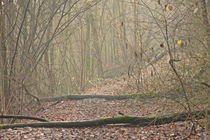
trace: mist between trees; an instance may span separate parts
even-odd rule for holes
[[[187,111],[191,111],[191,101],[187,94],[192,92],[193,97],[197,99],[202,97],[203,104],[209,95],[209,71],[210,61],[209,13],[210,3],[204,0],[114,0],[9,0],[0,0],[0,73],[1,113],[6,114],[22,114],[26,108],[30,108],[33,102],[42,97],[49,97],[80,93],[93,86],[99,81],[106,82],[107,78],[112,79],[123,76],[124,78],[129,80],[128,84],[132,84],[136,92],[161,92],[161,88],[165,91],[180,91],[176,96],[180,96],[185,99]]]

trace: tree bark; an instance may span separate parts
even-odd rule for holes
[[[5,36],[5,16],[4,12],[5,12],[2,4],[3,2],[4,1],[0,0],[0,88],[1,104],[1,111],[5,112],[7,111],[7,107],[9,102],[9,97],[8,82],[8,75],[7,54],[7,50]]]
[[[0,119],[1,117],[2,119],[5,118],[9,119],[7,118],[20,119],[24,119],[35,120],[43,122],[48,122],[48,121],[42,118],[34,117],[30,116],[16,115],[0,115]]]
[[[136,117],[125,115],[113,117],[104,118],[93,120],[82,121],[74,122],[50,122],[38,123],[18,124],[8,124],[0,125],[0,129],[16,128],[21,127],[36,127],[55,128],[69,128],[88,127],[92,127],[105,125],[110,124],[127,124],[136,125],[141,127],[145,126],[158,125],[166,124],[170,123],[175,122],[190,120],[189,113],[185,112],[180,112],[182,113],[177,113],[159,116],[152,116]],[[192,116],[196,119],[200,119],[204,118],[207,114],[210,115],[210,110],[206,111],[194,111],[192,112]]]
[[[49,102],[54,101],[69,100],[74,100],[89,99],[97,98],[98,99],[113,100],[122,100],[126,99],[139,98],[144,98],[148,97],[153,98],[154,96],[149,93],[144,93],[146,94],[131,94],[115,95],[75,95],[71,94],[73,95],[59,96],[55,97],[45,98],[40,99],[40,102]]]
[[[93,38],[94,38],[93,42],[96,56],[97,67],[97,71],[98,77],[103,78],[104,76],[103,70],[102,57],[102,48],[100,42],[101,44],[100,39],[100,34],[97,30],[98,25],[97,20],[98,16],[98,12],[97,9],[99,8],[96,8],[96,12],[93,14],[94,13],[90,13],[90,21],[92,33]]]
[[[208,49],[210,52],[210,26],[208,17],[207,4],[205,0],[202,0],[200,1],[201,5],[201,10],[203,22],[205,29],[206,33],[206,37],[205,37],[207,44]]]

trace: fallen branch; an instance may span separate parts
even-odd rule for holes
[[[93,120],[82,121],[74,122],[50,122],[38,123],[18,124],[6,124],[0,125],[0,129],[4,129],[22,127],[37,127],[54,128],[52,127],[60,128],[64,128],[83,127],[92,127],[105,125],[110,124],[128,124],[142,126],[140,127],[146,126],[157,125],[166,124],[174,122],[190,120],[189,113],[185,112],[180,112],[182,113],[177,113],[159,116],[152,116],[136,117],[125,115],[114,117],[110,117]],[[201,119],[205,117],[206,113],[206,111],[193,111],[191,115],[196,119]],[[207,114],[210,115],[210,110],[209,111],[208,109]]]
[[[210,87],[210,85],[204,82],[200,83],[208,87],[209,89]]]
[[[0,115],[0,118],[5,118],[10,119],[8,118],[19,119],[24,119],[35,120],[43,122],[48,122],[48,121],[42,118],[35,117],[29,116],[15,115]]]
[[[150,97],[152,96],[148,93],[142,94],[144,93],[138,94],[139,93],[135,94],[131,94],[115,95],[72,95],[60,96],[54,97],[44,98],[40,99],[40,102],[48,102],[53,101],[68,100],[74,100],[89,99],[97,98],[98,99],[113,100],[122,100],[126,99],[139,98],[137,97],[142,98],[149,97],[150,95]]]

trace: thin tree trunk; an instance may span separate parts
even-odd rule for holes
[[[0,1],[0,76],[1,80],[0,78],[1,96],[1,110],[4,112],[6,112],[7,106],[9,102],[9,98],[10,96],[8,90],[8,76],[7,59],[7,52],[5,36],[5,16],[2,3],[4,2],[1,0]]]
[[[134,0],[134,50],[133,48],[134,52],[137,66],[136,65],[137,71],[136,84],[137,88],[137,92],[140,92],[142,88],[142,78],[141,74],[142,64],[143,57],[142,46],[140,46],[140,33],[138,29],[138,2],[137,0]]]
[[[208,19],[207,5],[205,0],[201,0],[200,2],[201,4],[201,8],[202,14],[203,22],[206,32],[206,37],[207,45],[209,48],[209,52],[210,50],[210,27]]]
[[[84,91],[85,85],[85,51],[86,47],[85,49],[86,45],[84,44],[83,33],[83,29],[82,25],[83,27],[82,22],[80,18],[81,27],[80,25],[80,40],[81,46],[80,44],[81,49],[80,53],[81,55],[81,59],[80,57],[81,61],[81,65],[80,78],[80,91]]]
[[[91,25],[92,33],[94,37],[94,47],[96,54],[97,67],[98,77],[104,77],[103,70],[102,61],[101,50],[101,46],[98,44],[100,44],[99,39],[99,34],[97,30],[97,24],[95,18],[96,18],[98,17],[93,17],[95,16],[91,13],[90,18],[91,18],[90,23],[91,21]],[[97,16],[97,14],[95,15]],[[97,11],[97,8],[96,9]]]
[[[122,38],[121,36],[122,41],[123,45],[122,43],[123,58],[124,63],[127,64],[128,63],[128,59],[127,50],[128,52],[127,48],[128,50],[127,46],[127,42],[126,39],[127,41],[126,32],[126,15],[125,17],[126,11],[125,3],[123,0],[121,3],[122,10],[121,15],[122,13],[122,19],[121,23],[122,33]]]
[[[55,86],[56,88],[55,82],[55,78],[53,72],[53,63],[52,65],[53,59],[53,48],[49,47],[48,51],[46,51],[45,55],[44,59],[45,57],[45,63],[47,67],[46,66],[48,78],[49,84],[49,88],[48,93],[49,91],[50,95],[54,96],[55,94]],[[46,35],[46,42],[48,42],[51,37],[51,33],[53,26],[52,20],[49,24]],[[53,8],[53,5],[51,1],[49,1],[49,7],[52,8]],[[52,13],[51,11],[48,13]]]

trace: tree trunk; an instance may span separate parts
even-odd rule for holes
[[[54,59],[53,57],[54,53],[53,55],[54,50],[53,52],[53,47],[49,47],[45,54],[45,63],[47,67],[46,66],[48,79],[49,83],[49,85],[48,94],[49,92],[51,96],[54,96],[55,94],[55,87],[56,89],[55,81],[55,77],[53,71],[53,60],[54,62],[53,58]],[[46,42],[48,42],[50,40],[52,32],[51,34],[51,32],[53,29],[53,22],[52,20],[49,24],[48,29],[47,27],[46,38]],[[54,8],[54,4],[50,1],[49,0],[48,4],[50,8]],[[54,13],[51,11],[49,11],[49,13]]]
[[[200,1],[201,5],[201,9],[203,21],[203,25],[204,24],[207,36],[206,35],[207,40],[207,44],[210,49],[210,27],[208,19],[207,4],[205,0],[202,0]]]
[[[5,41],[5,17],[3,5],[2,6],[3,1],[1,0],[0,1],[0,85],[1,101],[1,111],[5,112],[7,108],[8,103],[9,103],[8,80],[8,76],[7,59],[7,50]]]
[[[86,46],[84,42],[83,31],[84,33],[83,29],[82,25],[83,26],[82,20],[80,18],[80,25],[81,23],[80,28],[80,44],[81,42],[80,48],[81,46],[80,55],[81,53],[80,57],[81,61],[80,70],[81,68],[80,75],[80,91],[84,91],[85,87],[85,74],[86,66],[85,68],[86,62],[85,58],[86,52]]]
[[[102,59],[102,55],[101,53],[102,49],[100,45],[100,44],[99,40],[100,42],[99,35],[100,35],[97,30],[97,26],[98,28],[97,23],[98,25],[97,21],[97,17],[94,17],[94,16],[91,12],[90,17],[90,22],[93,36],[94,40],[93,39],[95,52],[96,53],[97,69],[98,77],[104,77],[103,70]],[[97,10],[97,8],[95,9]],[[95,12],[97,13],[97,11]]]
[[[20,119],[24,119],[35,120],[43,122],[48,122],[48,121],[42,118],[34,117],[30,116],[16,115],[0,115],[1,120],[3,118],[9,119],[7,118]]]
[[[136,125],[141,127],[145,126],[158,125],[166,124],[170,123],[175,122],[190,120],[189,113],[185,112],[180,112],[182,113],[175,113],[166,115],[158,116],[149,116],[137,117],[125,115],[120,116],[103,118],[94,120],[81,121],[75,122],[50,122],[38,123],[18,124],[8,124],[0,125],[0,129],[16,128],[21,127],[36,127],[55,128],[69,128],[88,127],[92,127],[105,125],[110,124],[125,124]],[[196,119],[200,119],[204,118],[207,114],[210,115],[210,110],[206,111],[194,111],[192,112],[192,116]]]
[[[146,94],[140,94],[136,93],[138,94],[131,94],[115,95],[79,95],[71,94],[73,95],[60,96],[54,97],[44,98],[40,99],[40,102],[48,102],[55,101],[70,100],[75,100],[90,99],[94,99],[94,98],[98,99],[113,100],[120,100],[129,99],[142,98],[140,99],[149,98],[153,98],[154,96],[148,93]]]
[[[128,50],[127,46],[128,48],[127,44],[127,40],[126,25],[126,11],[127,13],[126,9],[125,5],[126,6],[124,1],[121,2],[121,8],[122,6],[121,10],[123,15],[122,14],[121,29],[122,30],[121,33],[122,46],[121,46],[122,48],[123,60],[126,65],[128,65],[128,56],[127,52]]]

